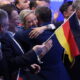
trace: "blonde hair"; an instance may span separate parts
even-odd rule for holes
[[[25,9],[21,11],[19,15],[20,17],[20,19],[23,25],[25,24],[25,17],[32,13],[34,13],[34,11],[33,10]]]

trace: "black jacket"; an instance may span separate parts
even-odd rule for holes
[[[6,68],[4,70],[6,70],[4,71],[6,76],[8,74],[7,78],[8,78],[9,75],[10,80],[13,80],[10,78],[11,76],[15,71],[18,71],[19,68],[22,68],[28,66],[34,63],[37,62],[37,58],[35,52],[32,50],[29,51],[30,51],[24,54],[23,54],[19,47],[18,47],[18,45],[13,41],[13,39],[9,36],[9,34],[6,34],[3,36],[3,39],[2,39],[2,51],[3,51],[3,59],[5,59],[5,61],[3,60],[5,62],[2,62],[4,64],[4,68]],[[6,80],[9,80],[9,79],[6,79]],[[5,71],[6,71],[6,72]]]

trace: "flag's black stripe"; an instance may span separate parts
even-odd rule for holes
[[[79,49],[80,52],[80,28],[77,17],[76,18],[76,14],[73,14],[73,15],[69,20],[71,30],[74,36],[74,38]]]

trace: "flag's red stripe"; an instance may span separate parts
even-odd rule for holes
[[[71,31],[69,21],[67,21],[63,26],[64,33],[65,37],[66,38],[68,43],[70,47],[71,53],[74,57],[75,56],[79,55],[79,52],[78,47],[75,41],[73,33]]]
[[[23,80],[22,76],[21,78],[20,76],[18,80]]]

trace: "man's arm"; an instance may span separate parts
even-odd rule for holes
[[[46,43],[41,45],[34,46],[33,49],[26,53],[19,56],[14,56],[12,55],[11,57],[11,54],[16,54],[14,53],[13,52],[10,46],[6,46],[8,45],[4,46],[7,48],[4,48],[4,53],[7,57],[7,60],[9,65],[12,71],[12,69],[17,69],[21,67],[25,67],[29,66],[34,63],[37,63],[38,62],[37,57],[38,55],[40,59],[41,58],[49,51],[52,46],[52,41],[51,40]]]
[[[33,28],[33,29],[29,34],[30,39],[31,38],[35,38],[39,36],[41,34],[46,30],[55,30],[55,28],[56,28],[54,24],[49,24],[47,25],[35,28]]]

